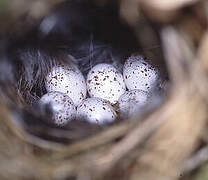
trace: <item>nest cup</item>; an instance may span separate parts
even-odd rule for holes
[[[41,17],[32,25],[25,22],[24,18],[17,20],[23,22],[15,26],[30,26],[25,33],[19,32],[5,33],[5,38],[2,38],[0,77],[1,95],[1,115],[0,119],[1,127],[0,139],[2,146],[0,153],[0,159],[1,163],[0,174],[1,179],[82,179],[151,179],[174,179],[181,178],[181,174],[191,171],[184,163],[201,142],[201,132],[205,126],[206,114],[206,102],[204,97],[206,93],[206,85],[200,87],[195,74],[197,73],[205,81],[206,66],[201,66],[204,57],[200,54],[203,49],[203,43],[200,38],[203,34],[204,24],[195,20],[190,12],[196,5],[188,7],[190,11],[178,12],[160,11],[168,16],[166,20],[162,19],[155,4],[140,2],[139,17],[130,3],[124,0],[120,2],[90,1],[71,1],[57,4],[50,13]],[[117,120],[115,123],[101,126],[84,122],[79,120],[70,122],[70,126],[64,127],[57,127],[51,124],[50,108],[46,107],[42,108],[37,103],[41,96],[46,93],[44,81],[46,76],[55,65],[62,63],[69,65],[75,62],[85,77],[90,69],[100,63],[109,63],[114,65],[118,70],[122,71],[124,62],[131,54],[140,53],[149,59],[151,64],[159,69],[161,78],[152,102],[143,113],[130,119]],[[187,31],[188,21],[195,22],[201,33],[196,37],[193,31]],[[156,16],[152,18],[151,9],[155,10]],[[178,18],[185,12],[186,18]],[[193,134],[187,138],[191,129]],[[131,14],[137,17],[135,21]]]

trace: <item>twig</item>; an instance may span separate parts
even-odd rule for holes
[[[62,152],[54,155],[54,158],[68,158],[76,154],[78,154],[85,151],[89,149],[95,148],[98,146],[103,145],[110,142],[115,139],[120,137],[125,134],[129,130],[133,127],[134,127],[134,123],[130,124],[123,123],[125,124],[118,125],[115,127],[110,128],[103,132],[97,135],[92,137],[85,140],[79,141],[81,142],[76,142],[64,148]]]
[[[206,146],[196,153],[196,154],[186,161],[185,162],[182,167],[182,174],[186,174],[194,170],[200,166],[201,165],[208,161],[208,145]]]

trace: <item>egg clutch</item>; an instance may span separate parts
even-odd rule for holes
[[[42,96],[39,101],[40,105],[49,105],[52,112],[52,123],[58,126],[64,126],[68,124],[70,125],[70,121],[79,119],[91,123],[95,123],[100,125],[114,122],[118,117],[123,118],[129,118],[140,112],[142,112],[147,104],[151,103],[151,97],[152,91],[158,86],[159,71],[148,62],[140,55],[131,55],[126,61],[123,67],[123,74],[111,64],[100,63],[90,69],[85,80],[85,78],[77,66],[74,64],[67,65],[63,64],[55,65],[45,78],[45,86],[48,93]]]

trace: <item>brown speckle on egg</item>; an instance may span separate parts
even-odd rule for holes
[[[74,119],[75,119],[76,113],[76,109],[72,100],[72,99],[65,94],[60,92],[50,92],[46,94],[40,99],[40,104],[44,105],[46,104],[50,104],[52,109],[53,115],[53,121],[52,123],[58,126],[63,126],[67,124],[70,121]]]
[[[154,86],[158,83],[156,83],[159,77],[159,75],[158,70],[157,70],[154,68],[147,62],[145,60],[141,55],[131,55],[126,61],[123,68],[123,72],[124,80],[126,85],[129,90],[140,89],[145,91],[155,87]],[[149,88],[147,88],[146,84],[149,84]],[[131,64],[131,66],[128,65]]]
[[[116,119],[116,114],[111,105],[105,102],[106,101],[100,98],[95,98],[95,97],[93,98],[88,98],[83,101],[84,106],[80,105],[77,109],[77,118],[85,120],[91,123],[96,123],[103,124],[107,123],[112,122]]]
[[[87,87],[90,97],[99,97],[109,101],[112,103],[116,103],[116,102],[120,96],[121,95],[125,92],[125,86],[123,78],[121,74],[116,68],[109,64],[99,64],[94,67],[89,72],[87,76]],[[93,70],[93,74],[92,72]]]
[[[55,65],[46,77],[45,85],[48,92],[53,91],[58,91],[64,93],[65,93],[72,99],[75,104],[76,105],[77,105],[83,101],[86,96],[86,85],[84,77],[77,67],[74,65],[70,66],[66,65],[57,65],[56,67]],[[84,96],[83,98],[80,93],[81,91]]]

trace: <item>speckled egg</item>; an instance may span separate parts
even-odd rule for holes
[[[116,113],[111,105],[104,100],[100,98],[96,98],[94,97],[92,98],[88,98],[84,100],[82,104],[80,104],[77,108],[77,119],[80,119],[85,120],[91,123],[96,123],[101,125],[104,124],[114,122],[117,116]]]
[[[49,92],[41,97],[40,101],[39,101],[41,105],[44,105],[49,104],[53,113],[53,123],[59,126],[61,126],[65,125],[70,121],[76,118],[76,109],[74,104],[71,98],[65,94],[60,92]]]
[[[53,91],[58,91],[67,94],[73,101],[75,105],[76,106],[82,102],[86,97],[86,91],[87,93],[86,87],[86,83],[84,77],[77,67],[73,65],[72,66],[62,65],[56,65],[58,66],[54,66],[51,71],[46,77],[45,85],[48,92]]]
[[[148,102],[149,98],[150,97],[148,92],[141,90],[130,90],[132,91],[127,91],[119,98],[118,102],[119,106],[119,110],[121,118],[127,118],[132,116],[142,111],[144,107]]]
[[[88,92],[91,97],[98,97],[106,100],[113,104],[117,102],[119,97],[124,93],[126,89],[124,81],[121,73],[113,66],[109,64],[99,64],[95,66],[94,66],[89,72],[87,76],[87,88]]]
[[[149,91],[153,89],[156,86],[159,75],[158,74],[158,70],[151,65],[140,55],[133,55],[127,59],[124,65],[123,70],[123,74],[124,80],[126,85],[129,90],[140,89],[145,91]]]

